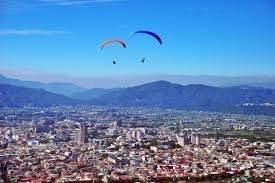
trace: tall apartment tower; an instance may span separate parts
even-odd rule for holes
[[[117,128],[121,128],[123,124],[122,120],[119,120],[114,122],[114,127]]]
[[[183,147],[184,146],[192,144],[191,143],[191,137],[187,131],[185,131],[183,135],[184,136],[178,136],[177,139],[178,144]]]
[[[200,145],[201,143],[201,137],[202,135],[201,134],[197,134],[196,137],[195,143],[196,145]]]
[[[81,124],[79,132],[78,143],[79,144],[83,144],[88,142],[88,136],[87,127],[85,125]]]
[[[196,145],[200,145],[201,143],[201,134],[199,133],[192,133],[191,138],[191,143]]]

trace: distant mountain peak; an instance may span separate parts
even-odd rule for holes
[[[143,84],[144,85],[167,85],[174,84],[168,81],[162,80],[158,80],[160,81],[155,81]],[[141,86],[143,85],[138,85]]]
[[[159,80],[159,81],[152,82],[151,84],[174,84],[168,81],[163,80]],[[149,84],[150,84],[150,83],[149,82]]]
[[[69,96],[74,93],[84,91],[85,89],[76,85],[72,83],[66,82],[57,82],[45,83],[33,81],[24,81],[16,79],[13,79],[0,75],[0,84],[6,84],[16,86],[20,86],[30,88],[38,89],[42,89],[50,92],[67,96]]]

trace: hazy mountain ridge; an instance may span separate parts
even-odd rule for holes
[[[24,81],[16,79],[8,78],[2,75],[0,75],[0,84],[5,84],[9,85],[26,87],[28,88],[43,89],[50,92],[58,94],[63,94],[61,95],[69,96],[74,93],[84,91],[85,89],[78,86],[72,83],[55,82],[49,83],[44,83],[33,81]]]
[[[166,75],[157,74],[155,75],[121,75],[106,77],[68,77],[64,76],[62,79],[73,83],[77,85],[80,84],[88,89],[95,88],[112,88],[131,87],[162,80],[168,81],[172,83],[177,83],[183,85],[197,84],[201,84],[209,86],[224,87],[237,86],[242,85],[259,87],[270,88],[275,89],[275,76],[226,76],[204,75]],[[61,76],[55,76],[49,75],[46,77],[57,78]],[[71,93],[78,93],[82,91],[74,91]],[[37,76],[39,78],[33,78],[38,80],[42,76]],[[13,84],[11,83],[1,83],[4,84]],[[1,74],[0,76],[0,84],[1,82]]]
[[[0,84],[0,107],[18,107],[29,106],[46,107],[56,105],[73,105],[77,104],[81,102],[59,94],[50,93],[50,92],[40,89],[27,88],[18,86],[7,85],[5,84]]]

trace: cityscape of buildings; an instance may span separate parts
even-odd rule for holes
[[[269,182],[275,182],[275,118],[262,116],[250,116],[214,113],[138,108],[129,109],[101,107],[81,107],[60,107],[42,108],[2,109],[0,113],[0,182],[144,182]]]

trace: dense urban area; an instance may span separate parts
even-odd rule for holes
[[[18,109],[12,108],[0,109],[0,182],[222,182],[275,182],[275,118],[263,116],[250,116],[230,114],[199,112],[191,112],[172,110],[137,108],[120,108],[81,106],[75,107],[61,106],[46,108],[27,107]]]

